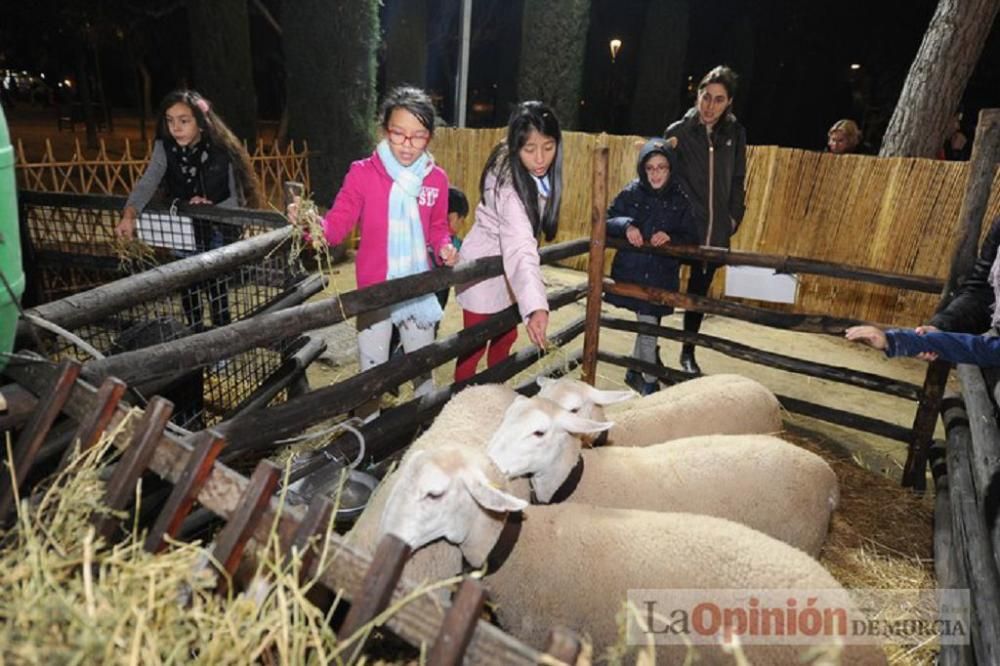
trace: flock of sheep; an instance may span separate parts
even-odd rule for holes
[[[529,399],[500,384],[468,388],[451,399],[432,425],[411,446],[397,469],[383,481],[347,539],[354,546],[371,554],[380,536],[394,534],[415,549],[403,575],[415,582],[436,580],[460,574],[464,565],[485,569],[485,580],[501,626],[517,638],[540,649],[551,626],[564,625],[589,636],[596,656],[621,643],[627,591],[638,589],[769,589],[822,591],[824,603],[842,605],[854,620],[861,618],[846,592],[816,560],[839,497],[836,475],[822,458],[769,434],[781,431],[780,406],[772,393],[758,383],[732,374],[699,378],[639,399],[630,391],[603,391],[573,379],[543,380],[539,395]],[[809,646],[745,644],[742,652],[755,663],[801,664]],[[884,652],[875,645],[845,645],[833,639],[825,648],[828,662],[885,664]],[[659,645],[656,655],[681,660],[697,649],[700,663],[732,663],[734,657],[721,645]],[[588,447],[598,437],[604,446]]]

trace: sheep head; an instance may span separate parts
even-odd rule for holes
[[[528,503],[504,492],[506,481],[483,453],[472,448],[455,446],[415,452],[397,473],[399,477],[388,498],[379,524],[379,538],[392,533],[415,550],[441,537],[460,547],[466,560],[474,567],[482,566],[502,531],[507,512],[522,510]]]
[[[487,446],[487,454],[496,466],[510,479],[530,474],[532,487],[539,502],[548,502],[570,474],[579,460],[582,444],[579,435],[596,433],[609,429],[614,423],[589,419],[569,412],[550,400],[536,396],[532,398],[518,397],[507,410],[503,420]]]
[[[637,393],[631,390],[604,390],[598,389],[582,381],[566,377],[555,379],[540,376],[537,381],[541,389],[537,396],[551,400],[567,411],[589,419],[601,421],[605,420],[604,406],[635,398]]]

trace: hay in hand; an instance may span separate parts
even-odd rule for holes
[[[156,267],[158,263],[154,249],[138,237],[128,237],[115,234],[112,240],[112,248],[119,261],[119,271],[129,275],[139,273]]]

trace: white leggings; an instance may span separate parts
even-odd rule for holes
[[[356,325],[358,331],[357,340],[359,359],[359,371],[364,371],[386,362],[391,352],[389,348],[393,326],[389,309],[385,308],[364,314],[358,315]],[[420,328],[410,320],[398,325],[400,339],[404,351],[408,353],[424,347],[434,341],[435,329],[433,325],[425,328]],[[414,396],[420,396],[430,392],[434,388],[432,375],[428,373],[413,379]],[[379,415],[379,395],[356,410],[357,415],[363,417],[367,423]]]

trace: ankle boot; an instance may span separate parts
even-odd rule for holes
[[[679,361],[682,372],[692,375],[701,375],[702,373],[700,367],[695,359],[695,350],[693,346],[683,345]]]

